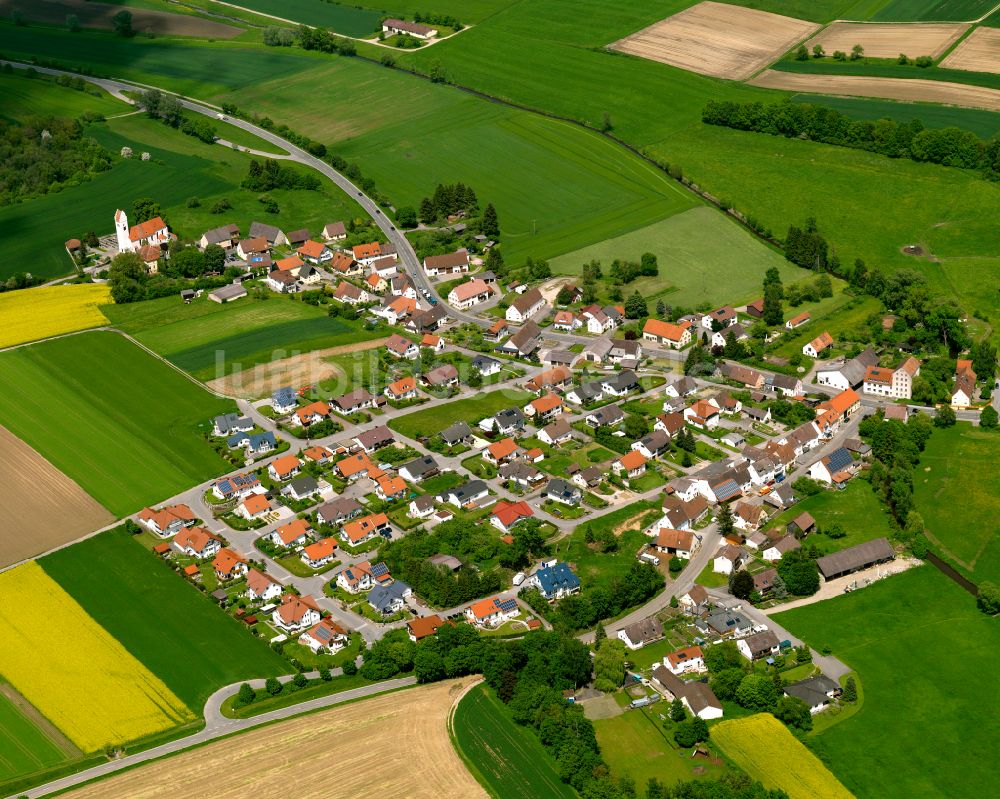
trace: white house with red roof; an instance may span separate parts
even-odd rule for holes
[[[217,578],[221,581],[229,581],[237,579],[243,576],[247,573],[248,567],[246,561],[235,552],[228,548],[221,548],[213,560],[212,566],[215,572]]]
[[[158,216],[145,222],[130,227],[126,213],[119,208],[115,213],[115,224],[117,245],[120,252],[137,252],[142,246],[158,246],[168,244],[170,240],[169,230],[162,218]]]
[[[270,539],[275,546],[290,548],[304,545],[308,542],[312,530],[307,519],[295,519],[290,522],[280,526],[270,534]]]
[[[247,586],[245,594],[252,602],[270,602],[280,597],[283,591],[283,586],[275,579],[266,573],[254,568],[247,570],[246,578]]]
[[[698,673],[706,671],[702,649],[698,646],[690,646],[667,654],[663,659],[664,666],[676,675],[688,673]]]
[[[288,594],[283,599],[281,605],[272,613],[272,620],[275,625],[286,632],[299,632],[313,626],[321,620],[321,612],[314,598],[310,595],[299,596],[292,594]]]
[[[177,504],[156,510],[146,507],[137,516],[139,522],[145,526],[152,532],[164,538],[174,535],[183,528],[192,526],[197,519],[189,506],[182,504]]]
[[[492,511],[490,520],[492,524],[504,533],[509,533],[514,526],[524,520],[534,516],[533,511],[526,501],[521,500],[516,502],[501,501],[496,503]]]
[[[222,548],[222,542],[202,527],[183,528],[173,539],[173,546],[185,555],[201,559],[205,559],[213,556]]]
[[[338,652],[346,646],[349,641],[349,634],[344,628],[330,619],[323,619],[305,632],[300,635],[298,641],[312,650],[315,655],[325,651],[331,654]]]
[[[480,627],[494,628],[500,626],[509,620],[517,616],[519,612],[518,606],[515,599],[495,596],[475,602],[465,610],[465,616],[470,623]]]

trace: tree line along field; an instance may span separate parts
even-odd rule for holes
[[[0,353],[0,369],[10,390],[0,393],[0,423],[31,446],[117,517],[133,513],[225,471],[226,463],[202,439],[212,416],[233,410],[233,402],[213,397],[191,380],[157,360],[115,332],[89,332]]]
[[[638,261],[643,252],[651,252],[658,257],[659,276],[638,278],[622,289],[627,294],[637,291],[652,305],[660,299],[673,306],[693,307],[704,302],[717,306],[723,304],[739,305],[760,296],[762,275],[771,267],[777,268],[785,284],[807,277],[803,271],[790,264],[782,256],[741,229],[717,210],[702,205],[646,227],[555,258],[550,263],[555,274],[580,274],[584,264],[597,259],[605,271],[615,259]]]
[[[935,550],[977,584],[986,581],[1000,582],[1000,539],[997,535],[997,520],[1000,516],[1000,498],[990,480],[983,477],[991,473],[1000,453],[1000,443],[991,431],[963,423],[952,427],[936,430],[921,455],[919,468],[914,474],[914,504],[922,516]],[[957,508],[962,521],[956,524]]]
[[[328,316],[325,310],[287,297],[272,295],[262,302],[248,298],[235,303],[217,304],[204,297],[187,306],[174,296],[132,304],[104,306],[104,311],[114,325],[203,382],[297,354],[384,337],[385,331],[368,330],[362,323]]]
[[[400,73],[343,57],[289,80],[274,80],[224,96],[243,109],[254,109],[328,144],[337,154],[358,164],[397,205],[416,205],[440,183],[463,182],[475,188],[481,203],[494,202],[500,219],[506,260],[519,264],[526,256],[547,257],[644,225],[694,205],[694,199],[657,170],[600,137],[567,124],[498,105]],[[309,104],[300,101],[306,91],[313,100]],[[398,98],[398,103],[385,103],[387,96]]]
[[[486,685],[479,685],[468,692],[459,703],[452,719],[452,733],[456,746],[469,769],[493,797],[521,797],[525,799],[574,799],[579,795],[572,787],[562,782],[551,758],[536,737],[529,729],[514,723],[509,711]]]
[[[856,671],[864,688],[864,703],[857,713],[806,739],[807,744],[859,799],[909,799],[916,796],[944,796],[967,799],[993,794],[996,782],[992,745],[1000,732],[1000,721],[992,710],[1000,700],[1000,686],[992,678],[1000,637],[996,622],[976,610],[975,599],[929,564],[875,583],[857,592],[774,615],[775,621],[820,651],[829,650]]]

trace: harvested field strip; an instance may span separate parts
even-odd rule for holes
[[[967,38],[956,47],[941,63],[940,67],[978,72],[1000,73],[1000,29],[983,27],[977,29]]]
[[[108,321],[98,306],[110,303],[110,290],[107,285],[85,284],[81,285],[46,286],[0,294],[0,349],[85,329],[106,325]]]
[[[702,2],[610,45],[612,49],[679,67],[701,74],[739,80],[748,77],[817,29],[815,24],[785,16],[713,2]]]
[[[166,686],[96,622],[35,563],[29,563],[0,575],[0,593],[6,598],[0,609],[0,674],[84,752],[94,752],[110,745],[118,745],[163,731],[194,718],[194,714]],[[38,623],[40,619],[58,620],[59,625],[73,634],[52,634],[50,625]]]
[[[472,680],[465,678],[396,692],[260,728],[168,758],[64,794],[65,799],[212,799],[244,799],[249,796],[321,799],[373,796],[405,797],[412,799],[486,799],[486,795],[453,750],[446,723],[452,706]]]
[[[760,781],[768,788],[784,790],[791,799],[852,799],[852,795],[823,764],[820,760],[789,732],[787,727],[770,714],[758,714],[750,717],[724,721],[712,729],[712,739],[733,761],[753,778]]]
[[[1000,90],[963,84],[930,80],[883,78],[859,76],[811,75],[769,70],[750,81],[753,85],[766,88],[825,94],[882,98],[895,100],[940,103],[1000,112]]]
[[[452,724],[456,743],[465,758],[477,772],[480,780],[493,796],[527,799],[572,799],[578,793],[559,779],[552,760],[532,731],[515,723],[511,718],[509,712],[485,685],[480,685],[469,691],[456,708]]]
[[[829,56],[838,50],[849,54],[856,43],[864,46],[864,55],[869,58],[896,58],[901,52],[912,58],[925,55],[939,57],[969,26],[960,23],[896,24],[869,24],[838,22],[830,25],[806,43],[806,47],[811,50],[817,44],[822,46]]]
[[[26,20],[52,25],[65,25],[68,14],[76,15],[82,27],[110,30],[114,28],[113,17],[125,9],[132,14],[132,28],[136,33],[171,36],[191,36],[218,39],[230,39],[242,34],[244,29],[186,14],[178,14],[118,4],[90,2],[82,0],[48,0],[41,2],[30,0],[0,0],[0,13],[7,18],[16,8]]]
[[[0,427],[0,483],[4,488],[4,503],[7,507],[5,524],[0,529],[0,569],[58,547],[94,531],[114,521],[114,516],[84,492],[82,488],[55,467],[41,455],[5,428]]]

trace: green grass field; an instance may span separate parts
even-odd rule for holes
[[[514,4],[517,0],[393,0],[384,4],[392,14],[401,15],[410,20],[416,12],[454,16],[465,25],[474,24]],[[377,5],[369,0],[368,8]]]
[[[811,534],[805,541],[810,544],[814,544],[825,554],[881,537],[889,537],[892,533],[887,512],[867,481],[855,478],[844,491],[826,491],[804,499],[793,507],[776,516],[767,524],[767,528],[781,528],[802,513],[809,512],[821,529],[837,523],[841,525],[847,535],[843,538],[832,539],[823,534]]]
[[[801,353],[802,346],[824,331],[829,332],[834,339],[835,347],[840,346],[843,338],[849,335],[852,340],[866,340],[868,335],[865,323],[871,315],[879,312],[882,306],[878,300],[867,296],[853,297],[842,290],[843,283],[835,279],[835,290],[832,297],[822,299],[816,303],[804,303],[798,307],[785,306],[785,312],[788,317],[803,311],[810,311],[813,320],[795,331],[785,331],[775,343],[774,355],[787,358],[796,353]]]
[[[1000,74],[952,69],[936,66],[925,68],[919,68],[912,65],[901,65],[892,60],[841,62],[825,58],[820,60],[799,61],[790,57],[775,63],[772,68],[779,71],[807,74],[830,75],[856,75],[889,78],[918,79],[962,83],[996,89],[1000,88]]]
[[[64,751],[38,726],[31,720],[0,690],[0,786],[7,781],[21,776],[53,767],[67,760],[69,755]]]
[[[286,674],[290,666],[263,641],[247,634],[241,624],[227,615],[139,543],[120,530],[112,530],[47,556],[40,561],[41,567],[101,625],[171,689],[200,718],[206,698],[219,687],[248,678]]]
[[[440,407],[419,410],[391,420],[387,425],[408,438],[416,438],[433,436],[456,421],[465,421],[472,426],[476,422],[501,410],[513,407],[523,407],[534,395],[523,391],[509,389],[477,394],[473,397],[449,402],[445,414]]]
[[[761,293],[761,282],[768,267],[777,267],[784,282],[789,283],[808,277],[807,273],[786,261],[782,256],[754,238],[716,210],[708,207],[697,207],[636,231],[592,245],[552,260],[550,264],[556,274],[580,274],[584,264],[593,259],[601,261],[606,270],[616,258],[638,261],[644,251],[657,254],[660,274],[654,278],[641,278],[624,288],[628,295],[635,289],[649,302],[663,299],[672,305],[690,307],[706,302],[714,306],[725,303],[737,305],[757,298]]]
[[[93,332],[28,346],[0,354],[0,368],[8,390],[0,393],[0,423],[41,453],[110,511],[120,517],[172,496],[225,470],[227,464],[207,446],[200,432],[214,415],[233,410],[233,402],[217,399],[117,334],[106,332]]]
[[[294,21],[329,29],[347,36],[369,38],[380,29],[379,23],[382,13],[370,9],[330,2],[319,2],[315,0],[236,0],[233,4],[248,9]]]
[[[457,706],[453,719],[453,739],[463,759],[477,779],[492,796],[497,798],[518,797],[522,799],[572,799],[578,796],[575,790],[560,780],[554,762],[531,730],[516,724],[511,718],[509,712],[484,684],[470,690]]]
[[[974,599],[928,564],[877,583],[857,592],[775,615],[775,621],[819,650],[826,648],[857,671],[864,686],[864,704],[856,714],[806,741],[858,799],[907,799],[918,796],[947,796],[956,799],[973,799],[992,794],[997,779],[991,766],[994,743],[1000,733],[1000,718],[990,710],[1000,702],[1000,688],[992,675],[1000,640],[996,622],[976,611]]]
[[[175,297],[121,306],[108,306],[101,308],[113,324],[200,380],[206,381],[263,363],[318,349],[334,347],[385,336],[385,331],[366,330],[362,324],[328,316],[324,309],[284,297],[272,296],[264,302],[246,298],[237,302],[221,305],[203,298],[187,306]]]
[[[0,119],[11,121],[22,121],[33,116],[48,116],[77,117],[87,112],[109,115],[121,113],[127,108],[102,90],[96,95],[60,86],[53,81],[41,78],[27,79],[20,70],[12,74],[0,74],[0,92],[6,100],[0,115]]]
[[[866,120],[892,119],[902,121],[920,120],[926,128],[957,127],[972,131],[984,139],[988,139],[1000,132],[1000,113],[976,109],[940,106],[923,103],[907,103],[874,99],[801,94],[793,96],[792,101],[828,107],[855,119]]]
[[[914,500],[932,539],[945,557],[975,581],[990,580],[1000,582],[1000,539],[997,535],[997,520],[1000,516],[1000,498],[990,480],[983,478],[991,473],[1000,454],[1000,435],[962,423],[950,428],[937,429],[931,437],[914,474]],[[956,511],[960,514],[961,522],[956,524]]]
[[[331,145],[335,152],[360,166],[397,205],[417,205],[440,182],[463,182],[475,188],[481,203],[493,202],[498,210],[506,259],[515,264],[527,257],[549,257],[646,225],[693,206],[696,201],[662,173],[600,137],[567,124],[499,106],[404,74],[341,58],[290,80],[283,78],[234,93],[229,99],[244,108],[252,107]],[[301,93],[307,91],[315,102],[302,104]],[[386,96],[399,97],[399,104],[385,105]]]
[[[871,19],[882,22],[897,21],[968,21],[980,18],[996,6],[994,0],[889,0]]]
[[[646,539],[640,529],[658,519],[658,502],[638,502],[577,526],[571,535],[554,544],[554,557],[572,563],[585,589],[597,584],[606,584],[613,579],[623,577],[635,561],[635,554]],[[586,543],[586,534],[588,527],[600,530],[619,532],[617,549],[609,552],[597,552]]]
[[[677,749],[668,738],[658,718],[659,712],[666,712],[662,707],[654,706],[654,710],[628,710],[616,717],[594,720],[594,727],[602,754],[609,766],[613,777],[629,777],[641,788],[647,784],[650,778],[655,778],[665,785],[672,785],[678,781],[686,781],[694,778],[693,769],[698,766],[714,774],[719,770],[702,760],[692,760],[689,751]]]

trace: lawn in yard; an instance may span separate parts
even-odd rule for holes
[[[284,296],[270,296],[267,300],[259,301],[248,297],[233,303],[217,304],[203,297],[187,305],[172,297],[125,305],[105,306],[101,308],[114,325],[200,380],[206,381],[261,364],[314,350],[345,345],[386,336],[385,330],[368,329],[361,323],[328,316],[322,307],[313,306]]]
[[[481,394],[447,403],[446,413],[439,407],[431,407],[394,418],[387,423],[390,428],[409,438],[414,439],[433,436],[457,421],[465,421],[472,426],[481,419],[508,408],[524,406],[535,395],[519,390],[505,389]]]
[[[1000,702],[1000,686],[992,678],[1000,637],[996,622],[977,611],[974,599],[929,564],[877,582],[863,590],[775,615],[774,620],[821,652],[826,648],[857,672],[864,687],[864,705],[851,717],[807,739],[807,744],[859,799],[906,799],[917,796],[947,796],[956,799],[973,799],[992,794],[996,781],[992,750],[1000,732],[1000,718],[992,711]]]
[[[865,480],[859,478],[851,481],[844,491],[827,490],[806,498],[767,522],[767,529],[779,529],[783,531],[786,524],[804,512],[811,514],[821,530],[838,523],[846,534],[843,538],[831,538],[822,533],[809,535],[805,540],[806,544],[814,545],[824,554],[841,550],[880,537],[890,537],[893,533],[888,514],[883,504],[875,495],[870,484]]]
[[[505,260],[518,264],[528,257],[550,257],[645,226],[696,205],[696,200],[660,171],[599,136],[566,123],[495,104],[391,70],[350,59],[334,59],[320,67],[289,79],[284,76],[233,92],[226,99],[283,121],[294,129],[330,145],[337,154],[359,165],[397,205],[416,205],[440,183],[464,182],[476,191],[481,204],[494,203],[502,228]],[[309,104],[300,102],[305,92],[313,99]],[[507,168],[497,171],[491,165],[503,162]],[[384,103],[386,97],[396,98],[391,106]]]
[[[856,341],[868,341],[869,334],[865,323],[868,318],[881,310],[881,303],[875,298],[864,296],[855,298],[840,290],[841,281],[837,280],[834,296],[812,303],[806,303],[794,308],[786,308],[786,315],[791,316],[808,310],[813,320],[794,331],[784,331],[774,343],[774,348],[770,354],[787,359],[797,353],[801,354],[803,345],[813,340],[823,332],[829,332],[834,340],[834,347],[840,346],[845,335]]]
[[[0,423],[41,453],[110,511],[120,517],[170,497],[225,470],[227,466],[202,437],[214,415],[234,411],[234,403],[208,395],[202,388],[114,332],[88,332],[0,353],[0,370],[11,390],[0,392]]]
[[[451,734],[459,754],[471,771],[492,796],[517,797],[524,799],[573,799],[578,796],[574,789],[561,781],[554,760],[543,747],[533,731],[514,722],[509,711],[485,684],[481,684],[471,689],[458,704],[451,721]]]
[[[658,256],[659,276],[638,279],[623,289],[627,295],[636,290],[653,306],[659,298],[673,306],[693,307],[702,303],[740,305],[761,295],[761,282],[767,269],[775,266],[786,284],[805,277],[805,273],[788,262],[778,253],[757,240],[718,211],[707,207],[697,207],[621,236],[603,241],[551,260],[550,264],[555,274],[580,274],[584,264],[596,259],[601,262],[606,272],[614,259],[638,261],[643,253],[650,252]]]
[[[81,607],[200,716],[205,701],[216,688],[244,679],[289,673],[289,663],[270,649],[265,642],[248,635],[242,624],[233,619],[119,527],[44,557],[39,564]]]
[[[695,580],[697,584],[710,588],[724,586],[728,584],[728,575],[715,572],[713,569],[713,563],[709,561]]]
[[[665,731],[657,716],[666,712],[663,702],[649,709],[627,710],[619,716],[595,720],[593,723],[602,754],[609,766],[613,777],[630,777],[641,790],[652,777],[667,785],[695,778],[694,768],[699,768],[698,776],[717,776],[724,767],[711,765],[708,761],[692,759],[690,751],[677,748],[672,742],[672,733]]]
[[[463,476],[456,472],[445,472],[422,481],[419,485],[419,489],[429,495],[435,496],[451,488],[458,486],[464,482]]]
[[[931,541],[935,550],[975,582],[986,580],[1000,583],[1000,538],[997,534],[997,520],[1000,516],[1000,497],[988,475],[993,474],[1000,452],[1000,438],[995,431],[983,430],[968,423],[961,423],[949,428],[935,428],[913,474],[915,507],[923,517]]]

